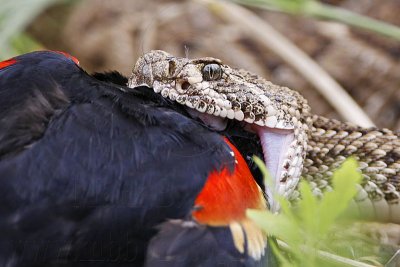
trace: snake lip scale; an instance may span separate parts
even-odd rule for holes
[[[155,50],[144,54],[137,60],[127,87],[146,85],[153,88],[154,92],[188,107],[188,111],[190,115],[201,120],[211,128],[221,132],[226,128],[227,120],[234,120],[245,124],[245,129],[255,132],[259,137],[266,165],[273,179],[274,186],[266,189],[268,201],[274,212],[279,208],[271,196],[275,193],[291,199],[298,198],[297,186],[301,175],[310,181],[314,186],[314,193],[318,194],[323,190],[329,190],[329,175],[349,156],[354,155],[358,160],[365,179],[355,200],[360,208],[371,212],[385,220],[400,221],[400,143],[398,134],[386,129],[381,130],[374,128],[367,129],[313,115],[307,102],[299,93],[286,87],[281,87],[245,70],[232,68],[215,58],[207,57],[195,59],[181,58],[160,50]]]

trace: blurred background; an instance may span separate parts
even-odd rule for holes
[[[178,56],[187,56],[191,58],[203,56],[211,56],[219,58],[229,65],[250,70],[276,83],[300,91],[309,101],[314,113],[320,114],[333,118],[344,119],[307,79],[268,47],[250,30],[262,27],[255,22],[246,30],[241,17],[230,16],[229,11],[222,6],[214,6],[201,1],[151,0],[85,0],[0,0],[0,58],[4,59],[18,54],[40,49],[63,50],[77,57],[88,72],[99,71],[117,70],[128,76],[136,60],[141,54],[152,49],[161,49]],[[255,16],[274,28],[314,60],[345,88],[377,126],[400,130],[400,41],[379,34],[338,23],[324,21],[302,15],[299,9],[286,13],[252,7],[246,17]],[[327,4],[400,26],[400,0],[324,0],[319,3]],[[314,2],[309,0],[273,0],[278,8],[280,3],[289,3]],[[342,101],[338,98],[330,101]]]

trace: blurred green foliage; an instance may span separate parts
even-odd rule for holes
[[[356,27],[386,36],[400,41],[400,28],[396,26],[371,18],[350,11],[342,8],[322,3],[316,0],[231,0],[234,2],[259,8],[285,12],[290,14],[307,16],[322,19],[332,20]]]
[[[0,0],[0,59],[5,59],[16,55],[34,50],[41,49],[42,47],[39,43],[32,38],[23,30],[39,15],[50,6],[56,4],[70,2],[74,0]]]
[[[372,248],[368,248],[368,242],[364,241],[361,236],[356,236],[351,225],[354,224],[354,218],[345,212],[350,212],[349,205],[357,192],[357,184],[361,182],[362,176],[357,169],[358,164],[355,159],[349,158],[332,176],[332,191],[327,192],[320,198],[313,195],[310,185],[305,180],[301,181],[299,188],[302,197],[293,208],[287,200],[279,196],[275,196],[281,207],[281,211],[278,215],[268,211],[248,210],[247,215],[268,234],[284,242],[289,253],[283,253],[273,246],[274,251],[283,266],[306,266],[310,267],[325,266],[342,266],[343,262],[339,263],[330,257],[323,257],[323,253],[328,252],[329,255],[333,255],[350,262],[355,261],[345,257],[354,257],[349,249],[353,252],[358,248],[362,250],[362,256],[370,256],[374,254]],[[256,158],[256,162],[261,168],[262,172],[268,176],[262,161]],[[266,184],[271,185],[270,178],[266,178]],[[343,266],[366,266],[364,265],[350,265]]]

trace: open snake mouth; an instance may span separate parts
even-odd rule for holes
[[[258,125],[232,119],[223,118],[212,115],[201,113],[193,109],[188,109],[189,114],[194,118],[198,119],[211,129],[218,131],[225,136],[235,145],[245,158],[250,169],[257,182],[266,193],[271,210],[275,210],[278,208],[274,202],[272,195],[276,193],[284,195],[297,185],[296,178],[300,176],[301,168],[298,164],[301,160],[296,158],[296,152],[294,148],[296,143],[294,129],[281,129]],[[275,184],[272,191],[269,187],[264,185],[264,178],[258,167],[253,160],[253,156],[257,156],[263,160]]]
[[[272,178],[272,186],[263,186],[264,192],[266,193],[268,202],[272,211],[276,211],[279,207],[275,201],[273,195],[277,194],[287,197],[293,191],[297,184],[302,170],[303,154],[302,144],[300,142],[303,138],[298,129],[296,130],[294,125],[290,124],[274,115],[266,116],[266,118],[257,120],[257,117],[248,114],[255,114],[241,109],[234,109],[231,104],[236,102],[223,98],[217,98],[224,95],[211,92],[213,99],[207,102],[208,99],[197,96],[190,96],[190,91],[205,92],[210,96],[210,91],[204,90],[203,86],[207,86],[207,83],[200,82],[200,79],[187,80],[177,81],[171,85],[176,87],[164,88],[159,92],[164,96],[188,107],[187,111],[192,117],[201,120],[207,127],[220,132],[231,140],[245,156],[248,164],[256,178],[258,184],[263,185],[263,176],[258,172],[254,170],[258,168],[254,163],[252,159],[252,155],[257,155],[262,158]],[[275,114],[272,109],[266,106],[267,114]],[[180,92],[184,91],[187,95],[174,95],[175,91]],[[244,144],[243,142],[253,143],[253,145]],[[259,100],[259,104],[266,104]],[[157,85],[155,91],[158,92]],[[246,140],[242,137],[247,136]],[[243,132],[247,132],[246,136]]]
[[[274,183],[265,189],[269,203],[273,211],[278,208],[273,201],[273,193],[287,197],[293,192],[299,180],[305,155],[307,136],[306,132],[307,126],[300,114],[306,114],[308,107],[305,100],[296,92],[284,87],[277,86],[257,76],[246,71],[233,69],[226,65],[222,64],[220,60],[213,58],[188,59],[175,57],[163,51],[152,51],[140,57],[134,68],[133,73],[127,86],[132,87],[145,84],[153,88],[154,92],[188,107],[188,111],[191,116],[200,120],[211,129],[218,131],[227,136],[240,150],[251,165],[249,158],[254,154],[262,157]],[[247,132],[247,139],[243,139],[243,132]],[[255,166],[250,166],[253,171]],[[239,127],[242,131],[236,131]],[[236,134],[231,131],[235,129]],[[258,178],[260,184],[262,179]],[[243,151],[242,146],[247,150]]]
[[[263,93],[255,92],[257,96],[252,105],[243,101],[240,105],[236,98],[231,98],[226,94],[220,94],[208,88],[209,83],[203,81],[216,75],[219,79],[221,75],[213,73],[204,74],[200,77],[175,81],[175,88],[163,88],[160,92],[164,97],[169,98],[189,107],[188,111],[191,116],[200,120],[210,128],[220,132],[229,138],[244,155],[258,183],[263,185],[261,173],[254,173],[255,166],[251,158],[252,155],[261,155],[272,179],[272,184],[263,188],[272,212],[280,208],[273,197],[276,193],[287,198],[295,188],[300,178],[303,163],[305,135],[301,124],[295,115],[288,119],[278,115],[276,109],[271,102]],[[236,124],[247,133],[252,134],[252,138],[243,139],[243,131],[237,130],[233,132],[231,127]],[[214,73],[219,65],[212,63],[204,66],[214,65]],[[258,147],[254,145],[243,144],[242,142],[257,143]],[[198,92],[205,93],[206,97],[198,96]],[[237,140],[241,136],[242,141]],[[255,88],[247,88],[250,90]]]

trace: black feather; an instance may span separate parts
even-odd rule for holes
[[[0,70],[0,266],[17,267],[52,266],[139,266],[143,264],[149,240],[158,233],[155,227],[169,219],[180,219],[189,216],[197,195],[201,190],[210,172],[234,164],[230,151],[220,134],[211,131],[188,116],[184,108],[153,93],[152,89],[146,87],[128,88],[124,86],[127,79],[116,73],[90,76],[69,58],[55,52],[35,52],[17,57],[16,63]]]

